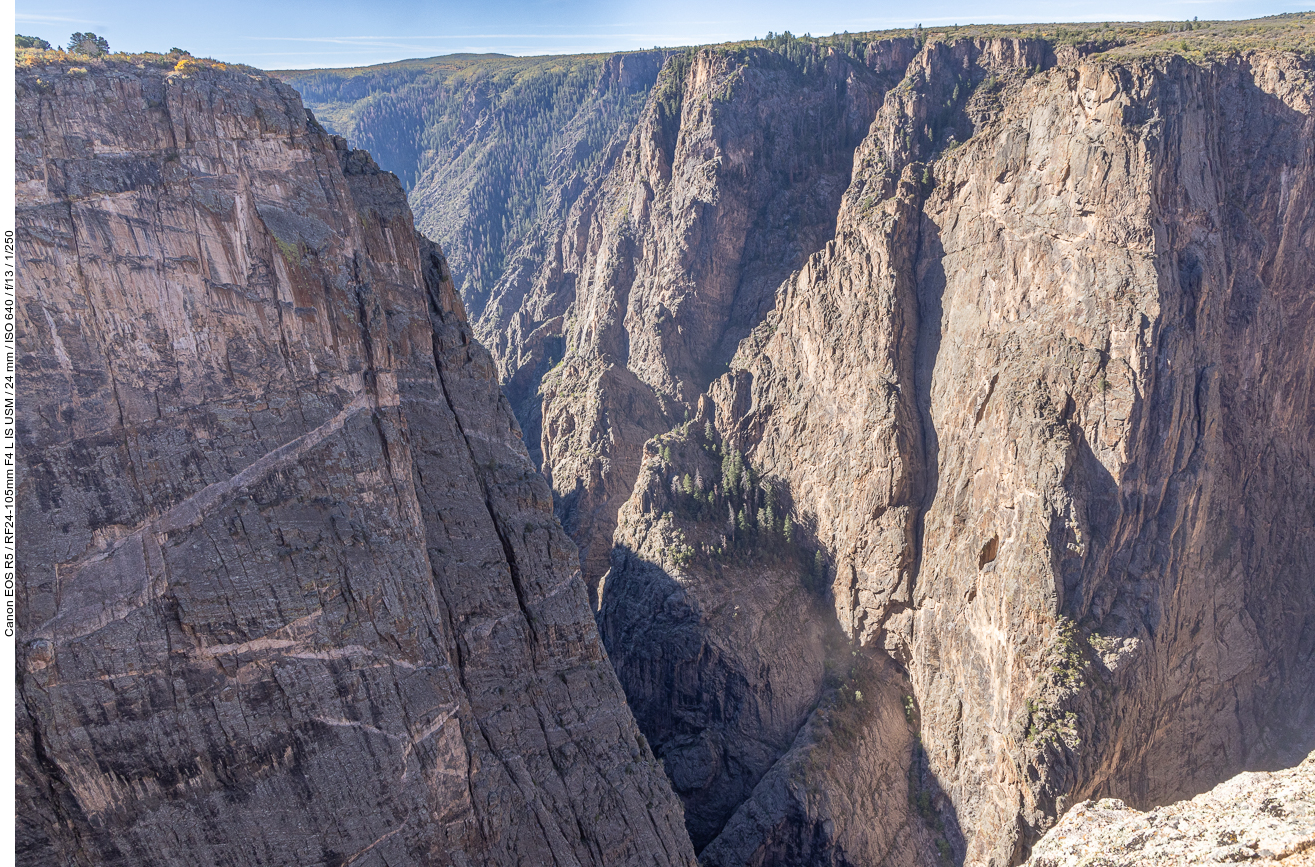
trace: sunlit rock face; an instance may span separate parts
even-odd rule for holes
[[[475,340],[440,250],[417,234],[399,181],[315,123],[292,88],[252,70],[118,60],[23,67],[18,76],[19,579],[18,827],[20,864],[211,865],[694,864],[680,806],[634,722],[597,634],[573,544],[553,516],[551,490],[530,462],[491,357]]]
[[[1075,805],[1035,846],[1027,867],[1074,867],[1102,858],[1136,867],[1153,864],[1198,865],[1238,862],[1271,867],[1306,867],[1315,861],[1315,755],[1293,768],[1270,773],[1243,773],[1196,797],[1143,812],[1130,808],[1119,799],[1091,800]]]

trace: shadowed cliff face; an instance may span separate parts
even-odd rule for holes
[[[591,586],[600,576],[599,624],[632,707],[683,800],[693,841],[707,864],[1016,863],[1067,803],[1100,794],[1147,806],[1203,790],[1241,768],[1296,763],[1310,747],[1315,643],[1312,363],[1312,69],[1302,55],[1240,49],[1193,62],[1156,48],[1001,39],[894,40],[844,47],[702,49],[668,60],[615,166],[561,230],[559,274],[479,326],[509,336],[497,349],[503,377],[522,398],[521,419],[541,427],[543,465]]]
[[[530,463],[489,354],[474,340],[441,252],[415,232],[399,181],[309,119],[294,91],[269,77],[199,64],[186,73],[116,60],[20,68],[18,82],[19,419],[19,857],[22,864],[693,864],[679,805],[634,723],[591,618],[574,546],[553,517],[551,491]]]

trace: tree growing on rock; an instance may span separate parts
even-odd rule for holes
[[[110,52],[108,41],[92,32],[75,32],[70,38],[67,48],[69,52],[92,56],[100,56]]]
[[[45,40],[37,37],[16,34],[15,39],[16,48],[33,48],[47,50],[51,48],[50,43]]]

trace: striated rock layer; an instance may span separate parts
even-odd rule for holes
[[[681,809],[633,720],[593,624],[574,546],[553,517],[551,491],[530,463],[491,357],[474,339],[440,251],[416,233],[398,180],[320,129],[290,87],[250,71],[194,62],[178,73],[143,59],[41,64],[18,71],[19,420],[19,863],[33,865],[693,864]]]
[[[1309,286],[1315,235],[1315,75],[1309,55],[1255,43],[1226,43],[1227,31],[1143,40],[1092,25],[1093,40],[1075,45],[1020,34],[794,41],[700,49],[669,59],[594,205],[563,226],[561,279],[538,279],[479,326],[510,336],[497,350],[504,377],[539,383],[543,467],[598,598],[600,627],[631,705],[684,802],[689,830],[708,864],[1017,863],[1069,802],[1108,795],[1142,807],[1199,793],[1241,769],[1289,765],[1308,752],[1315,727],[1315,465],[1315,302]],[[533,342],[560,333],[565,357],[545,374]],[[1308,28],[1309,16],[1263,26]]]

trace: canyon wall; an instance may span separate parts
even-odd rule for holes
[[[687,418],[697,397],[728,364],[736,346],[771,308],[777,286],[833,233],[836,209],[851,172],[852,155],[901,55],[914,52],[910,39],[881,47],[894,61],[874,51],[874,68],[840,52],[817,52],[805,65],[763,48],[697,52],[669,61],[625,150],[601,192],[573,282],[545,287],[567,311],[555,322],[543,322],[563,335],[565,357],[541,380],[543,468],[555,490],[563,523],[580,545],[586,580],[595,581],[607,570],[618,511],[635,487],[642,443]]]
[[[1108,794],[1142,807],[1194,794],[1241,770],[1300,762],[1314,731],[1315,643],[1312,295],[1311,15],[1226,25],[1002,32],[1004,28],[753,43],[690,50],[667,60],[615,164],[561,224],[529,289],[496,287],[475,328],[488,336],[528,437],[537,436],[561,521],[578,545],[606,646],[639,722],[684,803],[690,835],[705,864],[1015,864],[1069,803]]]
[[[958,43],[925,52],[910,71],[911,83],[945,81],[964,69],[999,101],[977,126],[968,140],[916,141],[923,120],[916,88],[871,140],[877,179],[856,176],[835,241],[788,284],[759,340],[746,344],[714,396],[762,473],[782,479],[805,507],[835,565],[831,587],[839,622],[857,642],[882,647],[907,666],[919,707],[922,745],[967,834],[967,862],[1010,864],[1071,799],[1112,793],[1144,805],[1193,794],[1236,769],[1298,760],[1311,732],[1312,585],[1310,499],[1311,297],[1303,274],[1310,250],[1311,74],[1295,57],[1245,56],[1203,66],[1161,56],[1118,63],[1074,59],[1038,74],[1013,61],[1045,46]],[[911,154],[896,140],[902,126],[913,130]]]
[[[330,117],[399,160],[421,225],[458,249],[452,264],[416,231],[401,182],[319,125],[285,84],[252,70],[159,55],[72,63],[24,54],[18,90],[20,494],[19,831],[22,863],[500,863],[850,865],[1018,864],[1070,803],[1112,796],[1140,809],[1202,792],[1238,771],[1297,764],[1315,732],[1315,430],[1314,180],[1315,15],[1230,24],[946,29],[571,58],[439,58],[385,73],[316,71]],[[397,74],[403,84],[353,104],[348,92]]]
[[[37,53],[18,68],[18,616],[18,846],[21,865],[694,864],[680,805],[628,710],[591,615],[576,548],[552,514],[552,492],[530,461],[491,356],[475,339],[441,251],[416,232],[399,180],[316,124],[293,89],[251,69],[155,55],[72,62]]]

